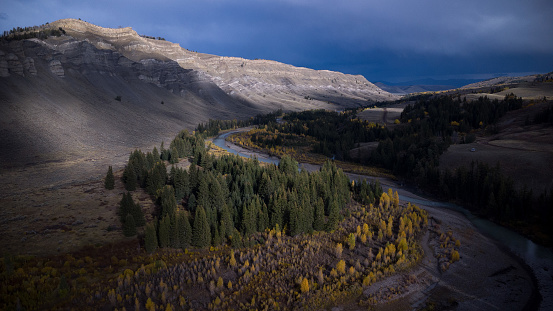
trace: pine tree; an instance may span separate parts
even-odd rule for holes
[[[196,197],[194,193],[192,193],[189,198],[188,203],[188,209],[192,212],[194,212],[196,208],[197,204],[197,202]]]
[[[326,229],[326,231],[334,231],[337,227],[339,220],[339,208],[337,203],[336,200],[331,200],[329,208],[329,215],[327,224]]]
[[[186,239],[185,222],[187,221],[186,216],[183,212],[178,212],[176,218],[177,229],[178,241],[178,248],[184,249],[189,245],[186,245]]]
[[[313,229],[316,231],[320,231],[324,230],[325,221],[324,216],[325,218],[324,211],[324,203],[322,199],[323,198],[319,198],[315,206],[315,212],[313,225]]]
[[[190,224],[189,217],[186,215],[184,215],[183,219],[184,223],[183,228],[184,226],[184,242],[181,242],[181,243],[184,247],[188,247],[191,245],[192,237],[192,228]]]
[[[172,164],[178,163],[179,159],[179,153],[176,147],[172,147],[170,150],[169,159]]]
[[[107,174],[105,178],[105,179],[104,185],[105,189],[111,190],[114,189],[115,181],[112,169],[112,166],[109,166]]]
[[[170,247],[173,248],[179,248],[180,246],[179,236],[177,218],[175,213],[173,213],[173,214],[169,216],[170,220],[170,226],[169,230],[170,240]]]
[[[193,230],[192,245],[201,248],[209,246],[211,241],[211,233],[209,224],[206,215],[204,208],[200,205],[196,210],[195,218],[194,221]]]
[[[152,223],[148,223],[146,226],[146,234],[144,237],[144,247],[148,253],[152,253],[156,250],[157,246],[157,238],[155,225]]]
[[[132,191],[136,190],[137,184],[137,177],[135,171],[135,170],[132,164],[133,163],[131,160],[125,168],[125,169],[123,173],[123,180],[125,184],[125,189],[128,191]]]
[[[170,245],[170,217],[168,216],[164,216],[159,223],[158,233],[159,241],[159,246],[162,248],[169,247]]]
[[[131,214],[127,214],[125,219],[125,223],[123,225],[123,232],[126,237],[135,236],[137,233],[136,227],[135,223],[134,218]]]
[[[134,201],[132,201],[133,204],[133,209],[132,207],[131,214],[132,214],[135,221],[137,227],[141,227],[145,225],[146,223],[143,211],[139,203],[134,203]],[[132,196],[131,199],[132,200]]]
[[[177,205],[176,199],[175,198],[173,186],[167,185],[162,188],[160,197],[161,199],[161,217],[164,217],[168,215],[172,217],[176,211]]]
[[[160,155],[158,150],[157,147],[154,147],[153,152],[152,150],[152,154],[154,161],[153,165],[154,164],[158,162],[159,160],[160,162]]]

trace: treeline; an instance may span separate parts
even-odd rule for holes
[[[350,160],[349,154],[349,150],[355,147],[357,143],[375,141],[388,131],[385,128],[369,122],[356,119],[353,118],[357,110],[347,110],[343,112],[336,112],[321,110],[311,110],[313,111],[294,112],[286,114],[283,119],[288,122],[281,124],[267,125],[267,131],[277,133],[281,136],[287,134],[305,135],[313,137],[318,141],[312,147],[314,152],[322,154],[329,157],[334,157],[341,160]]]
[[[4,31],[2,36],[0,39],[8,41],[34,38],[45,39],[51,36],[55,36],[58,37],[65,34],[65,30],[60,27],[57,29],[52,28],[48,29],[42,29],[38,31],[39,27],[28,27],[22,28],[18,27],[8,31]]]
[[[289,157],[283,157],[278,165],[261,166],[257,160],[246,160],[234,155],[217,158],[208,154],[201,133],[191,134],[183,130],[171,143],[170,149],[161,148],[161,154],[155,149],[145,154],[137,149],[131,154],[123,175],[125,186],[130,191],[141,185],[157,199],[156,220],[146,226],[145,245],[148,251],[152,251],[157,247],[185,248],[190,246],[203,247],[228,243],[238,247],[246,243],[245,237],[269,228],[278,228],[291,235],[323,230],[330,231],[335,230],[340,218],[340,211],[351,198],[349,179],[344,173],[328,161],[319,172],[309,174],[305,171],[299,171],[297,162]],[[374,203],[382,192],[380,185],[363,183],[354,188],[356,198],[365,203]],[[188,157],[191,162],[189,170],[173,167],[168,175],[164,160],[175,161],[182,157]],[[126,214],[122,207],[120,215],[125,228],[126,219],[141,217],[130,212],[134,206],[129,202]]]
[[[208,137],[214,136],[218,135],[221,130],[236,129],[234,128],[244,127],[252,125],[263,125],[271,123],[276,123],[276,118],[282,114],[282,110],[278,110],[271,113],[265,114],[259,114],[247,120],[216,120],[210,119],[205,123],[201,123],[196,127],[196,131]]]
[[[543,191],[540,195],[534,195],[533,191],[524,186],[521,190],[516,188],[512,179],[502,174],[499,166],[490,166],[484,163],[472,162],[469,167],[460,167],[454,170],[440,171],[436,169],[428,176],[424,176],[419,179],[426,182],[423,186],[426,190],[432,192],[439,197],[455,200],[474,212],[486,217],[502,222],[527,223],[542,226],[540,230],[553,237],[553,231],[550,225],[553,220],[553,189]],[[550,243],[552,242],[542,238],[541,242]]]
[[[522,99],[510,94],[500,101],[482,97],[475,101],[469,102],[448,96],[443,96],[419,100],[413,105],[407,105],[400,117],[402,125],[387,133],[386,137],[371,154],[367,162],[371,164],[384,167],[391,170],[397,175],[423,180],[428,177],[432,180],[432,171],[438,167],[441,154],[448,148],[451,143],[470,143],[476,138],[471,131],[488,127],[493,128],[495,123],[508,111],[522,108]]]
[[[533,123],[535,124],[539,124],[546,123],[553,124],[553,106],[549,106],[548,108],[544,109],[540,112],[536,113],[533,118]]]

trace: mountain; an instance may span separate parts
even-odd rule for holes
[[[337,109],[398,97],[382,90],[361,76],[348,75],[337,72],[300,68],[270,60],[251,60],[233,57],[224,57],[193,52],[181,47],[177,44],[140,35],[129,27],[116,29],[103,28],[80,20],[64,19],[38,27],[23,29],[17,33],[5,36],[0,40],[0,145],[0,158],[3,169],[49,163],[72,163],[82,167],[89,163],[96,174],[100,166],[103,171],[112,160],[121,164],[133,148],[149,148],[163,140],[167,143],[182,128],[192,129],[200,122],[213,118],[244,118],[278,109],[297,110],[318,108]]]

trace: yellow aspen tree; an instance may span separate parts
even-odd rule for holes
[[[307,278],[303,278],[303,279],[301,283],[301,292],[304,293],[308,292],[309,290],[309,283]]]
[[[345,262],[344,260],[340,260],[337,264],[336,268],[338,272],[338,273],[343,274],[345,273]]]

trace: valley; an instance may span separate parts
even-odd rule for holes
[[[549,310],[553,305],[553,235],[550,224],[553,219],[553,74],[496,78],[453,89],[435,91],[429,86],[403,96],[387,92],[360,75],[304,68],[270,60],[220,56],[194,52],[164,39],[141,35],[130,27],[104,28],[77,19],[64,19],[33,28],[15,31],[0,38],[0,228],[1,268],[0,309],[138,309],[157,310],[227,309],[426,310]]]

